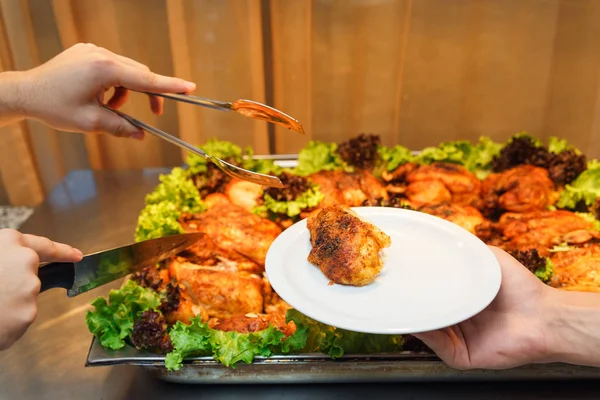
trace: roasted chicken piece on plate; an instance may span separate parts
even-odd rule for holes
[[[596,239],[579,247],[566,251],[555,252],[551,257],[553,265],[553,275],[550,282],[552,286],[565,290],[578,291],[587,291],[600,292],[600,244]]]
[[[373,282],[383,267],[383,262],[379,254],[382,249],[391,245],[391,240],[389,236],[373,225],[359,217],[353,210],[343,206],[335,206],[322,209],[316,216],[308,218],[307,222],[312,248],[308,257],[308,261],[320,268],[326,277],[333,283],[356,286],[363,286]]]
[[[505,213],[491,230],[497,232],[497,238],[481,238],[488,243],[510,250],[518,250],[537,249],[541,256],[548,256],[552,247],[565,243],[584,243],[598,235],[591,222],[572,212],[564,210],[553,211],[547,210],[520,214],[516,213]]]
[[[445,219],[458,225],[474,234],[476,233],[476,228],[486,220],[484,218],[479,210],[470,206],[462,206],[457,204],[447,203],[424,206],[418,210],[444,219]]]
[[[269,247],[282,230],[276,223],[251,213],[242,207],[235,205],[223,194],[211,194],[204,199],[208,209],[201,214],[182,216],[181,222],[185,231],[199,231],[207,233],[214,241],[217,246],[227,251],[238,252],[264,267],[265,258]]]
[[[490,174],[482,183],[482,193],[483,205],[488,214],[493,214],[497,215],[504,211],[523,213],[547,209],[547,207],[555,203],[558,198],[558,193],[546,169],[530,165],[521,165],[500,173]]]

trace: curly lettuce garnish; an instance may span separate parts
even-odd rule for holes
[[[335,359],[347,354],[361,354],[378,353],[397,352],[402,350],[404,339],[403,335],[390,335],[368,334],[349,331],[324,324],[311,319],[294,309],[287,310],[286,321],[294,321],[297,327],[297,332],[303,329],[305,337],[305,342],[300,351],[304,353],[309,353],[320,352],[326,354]]]
[[[112,290],[109,292],[108,301],[103,297],[99,297],[92,301],[91,305],[96,309],[93,311],[88,311],[85,318],[88,328],[99,340],[102,346],[114,350],[118,350],[124,347],[126,343],[125,340],[129,339],[133,331],[134,324],[140,317],[144,311],[157,308],[160,304],[161,300],[159,295],[152,290],[141,287],[132,281],[129,281],[118,290]]]
[[[141,212],[138,218],[138,224],[135,233],[135,242],[182,233],[183,229],[179,222],[180,212],[172,203],[165,202],[147,205]]]
[[[543,282],[548,282],[551,278],[553,274],[553,265],[550,258],[540,256],[537,249],[530,249],[528,250],[517,250],[509,251],[510,254],[521,263]]]
[[[182,213],[196,213],[203,212],[206,208],[200,197],[198,190],[182,168],[176,167],[168,174],[160,176],[160,183],[154,190],[154,191],[146,196],[146,206],[141,212],[138,218],[138,223],[135,234],[135,242],[139,241],[166,236],[184,232],[178,221]]]
[[[197,189],[182,168],[177,167],[172,169],[171,174],[163,175],[159,177],[160,183],[153,192],[147,195],[145,200],[147,204],[171,203],[182,213],[198,213],[205,210],[205,206],[201,199]]]
[[[240,166],[251,171],[266,174],[280,172],[280,167],[274,164],[273,160],[256,160],[252,158],[254,153],[250,145],[244,149],[230,142],[214,139],[210,139],[203,146],[198,146],[208,154],[226,161],[237,166]],[[190,176],[206,173],[211,163],[198,155],[190,153],[186,160],[188,166],[187,173]]]
[[[535,276],[543,282],[546,283],[552,278],[553,274],[554,267],[552,262],[550,258],[546,258],[545,260],[545,264],[544,266],[539,268],[534,271]]]
[[[210,155],[221,159],[238,166],[243,162],[244,157],[244,153],[240,147],[228,141],[222,141],[215,139],[210,139],[203,145],[199,147]],[[186,164],[188,165],[187,172],[188,176],[205,173],[208,171],[208,164],[211,162],[193,153],[189,153],[186,160]]]
[[[580,150],[571,144],[565,139],[561,139],[554,136],[550,136],[548,143],[548,152],[555,154],[559,154],[566,151],[572,150],[577,154],[581,154]]]
[[[581,203],[589,207],[593,205],[600,195],[600,161],[592,160],[587,163],[587,170],[583,171],[572,183],[565,185],[564,189],[560,194],[557,204],[558,208],[571,209],[576,209]]]
[[[421,164],[430,164],[434,162],[444,162],[458,164],[462,165],[482,179],[491,172],[492,162],[498,155],[502,146],[500,143],[497,143],[487,137],[480,137],[479,141],[474,145],[470,141],[462,140],[442,143],[436,147],[427,147],[419,154],[416,161]]]
[[[298,335],[295,334],[286,339],[284,333],[271,325],[267,328],[258,332],[242,333],[233,331],[227,332],[209,328],[207,324],[202,322],[200,317],[191,318],[190,325],[178,321],[172,328],[169,334],[175,350],[166,355],[165,364],[166,368],[171,371],[179,370],[182,366],[184,359],[191,356],[202,356],[211,355],[225,366],[234,368],[238,362],[251,363],[256,356],[270,357],[276,349],[280,352],[284,349],[288,352],[299,351],[304,342],[301,337],[303,331],[297,331]]]
[[[319,141],[310,141],[305,148],[300,151],[298,157],[298,164],[294,171],[295,174],[302,176],[306,176],[323,170],[328,171],[341,170],[352,171],[352,168],[345,163],[337,151],[338,147],[337,143],[327,143]]]
[[[378,147],[378,152],[379,156],[384,169],[389,172],[395,170],[399,166],[416,160],[416,156],[407,148],[403,146],[397,145],[393,147],[388,147],[383,145]]]
[[[253,210],[254,213],[265,218],[275,219],[279,216],[284,215],[291,218],[296,217],[304,210],[316,207],[325,196],[320,192],[318,185],[315,185],[309,178],[286,172],[282,172],[279,177],[285,188],[266,188],[263,193],[258,205]]]
[[[303,210],[316,207],[325,196],[320,192],[316,186],[315,186],[302,193],[298,197],[293,200],[287,201],[278,201],[266,193],[264,196],[264,203],[256,208],[254,211],[257,215],[263,215],[270,213],[283,215],[287,215],[289,217],[297,217]]]

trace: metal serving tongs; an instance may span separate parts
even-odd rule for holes
[[[257,102],[246,100],[237,100],[231,103],[221,102],[190,95],[180,94],[165,94],[141,92],[147,94],[185,102],[224,111],[236,111],[243,115],[251,118],[264,120],[284,126],[304,134],[304,130],[298,121],[278,110]],[[105,109],[114,113],[125,119],[133,125],[189,151],[213,163],[229,176],[269,187],[284,188],[283,184],[278,177],[250,171],[231,164],[219,158],[209,155],[202,150],[184,141],[118,110],[102,105]]]

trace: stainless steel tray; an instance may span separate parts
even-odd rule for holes
[[[448,367],[435,356],[427,354],[414,354],[408,353],[369,355],[346,355],[336,361],[323,354],[305,354],[256,358],[252,364],[239,364],[234,368],[226,367],[210,357],[194,357],[187,360],[181,370],[172,373],[165,369],[163,356],[139,352],[129,345],[120,351],[110,351],[103,348],[94,337],[88,354],[86,366],[92,367],[101,366],[130,365],[139,366],[158,379],[176,383],[211,384],[255,384],[372,382],[394,382],[487,380],[550,380],[573,379],[600,379],[600,368],[573,366],[565,364],[534,364],[507,370],[482,370],[460,371]]]
[[[325,354],[278,355],[267,358],[257,356],[252,364],[239,364],[234,368],[226,367],[211,357],[193,357],[186,360],[182,369],[174,372],[168,372],[164,365],[164,356],[141,352],[130,346],[118,351],[105,350],[94,336],[86,359],[86,367],[125,365],[139,366],[159,379],[176,383],[223,384],[339,383],[348,382],[392,382],[490,380],[537,380],[600,379],[600,368],[584,367],[565,364],[534,364],[507,370],[481,370],[459,371],[446,366],[439,358],[432,354],[403,352],[394,354],[346,355],[335,361]],[[275,163],[283,167],[293,167],[297,165],[297,155],[253,156],[260,159],[274,159]]]

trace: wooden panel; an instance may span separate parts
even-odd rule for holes
[[[63,46],[69,47],[78,42],[90,42],[114,52],[134,59],[147,65],[157,73],[172,75],[172,67],[169,61],[170,50],[168,41],[165,3],[160,0],[132,0],[125,2],[94,0],[78,1],[54,0],[53,4]],[[167,147],[161,140],[150,136],[142,142],[103,136],[86,138],[86,146],[90,155],[90,163],[95,169],[104,168],[124,169],[173,164],[177,158],[175,149]],[[177,135],[178,128],[173,104],[167,104],[164,115],[158,117],[152,114],[146,97],[138,94],[130,94],[130,100],[121,110],[159,128]]]
[[[474,139],[483,134],[499,139],[504,139],[518,131],[524,130],[543,137],[543,117],[553,50],[552,43],[555,37],[558,3],[545,0],[511,0],[499,2],[495,1],[475,2],[469,6],[469,19],[461,86],[462,99],[457,136]]]
[[[29,3],[25,0],[1,0],[2,11],[5,19],[5,27],[10,49],[19,49],[19,51],[13,51],[12,62],[12,68],[18,70],[27,70],[40,64],[40,59],[34,35],[33,27],[29,11]],[[32,140],[31,145],[37,165],[47,165],[39,170],[40,178],[45,189],[49,190],[60,182],[65,173],[64,167],[62,163],[58,140],[54,130],[37,121],[29,120],[25,122]]]
[[[13,205],[24,205],[31,206],[39,204],[43,199],[43,188],[30,144],[28,127],[25,121],[0,128],[0,148],[2,152],[0,159],[0,171],[2,184],[8,198]],[[6,7],[13,5],[1,1],[0,6],[0,72],[14,69],[13,53],[14,37],[12,43],[8,34],[10,29],[14,35],[14,25],[5,16],[10,15],[14,18],[14,10]]]
[[[62,51],[62,46],[55,21],[51,1],[47,0],[28,0],[29,8],[29,15],[32,25],[35,43],[38,51],[39,61],[43,63],[54,57]],[[89,163],[85,146],[84,135],[69,132],[55,131],[56,140],[60,154],[60,160],[62,164],[64,172],[76,169],[84,169],[89,168]],[[52,164],[56,160],[47,160]],[[47,162],[43,162],[39,165],[47,165]]]
[[[266,123],[249,120],[241,116],[167,101],[164,116],[152,116],[145,96],[134,94],[123,110],[196,144],[214,136],[243,146],[253,145],[257,153],[266,153],[272,145],[268,132],[275,132],[275,151],[281,153],[296,152],[311,139],[342,141],[361,132],[379,133],[386,144],[400,143],[416,149],[442,141],[488,135],[502,141],[519,129],[544,137],[552,135],[566,137],[594,157],[600,157],[600,6],[599,0],[418,0],[314,0],[310,1],[260,0],[0,0],[4,13],[8,43],[0,54],[16,62],[4,68],[29,68],[80,41],[91,42],[149,65],[156,72],[196,81],[197,95],[222,100],[244,98],[269,102],[302,121],[308,135],[304,137],[278,127],[268,129]],[[11,128],[25,155],[18,171],[39,163],[46,189],[65,171],[90,165],[94,168],[135,168],[179,164],[182,153],[175,147],[151,137],[143,143],[98,136],[57,133],[30,122]],[[29,129],[32,134],[33,156],[27,157]],[[15,182],[4,182],[13,194]]]
[[[226,101],[242,98],[264,102],[264,70],[262,50],[260,0],[207,0],[187,1],[173,0],[167,2],[174,69],[177,76],[194,81],[197,85],[196,95]],[[224,140],[228,140],[242,146],[253,145],[257,153],[268,152],[267,131],[267,123],[260,121],[253,121],[233,113],[224,113],[209,109],[204,109],[186,104],[178,104],[181,127],[180,134],[183,139],[198,144],[215,137]]]
[[[600,157],[600,3],[595,1],[583,1],[577,2],[561,1],[556,38],[554,45],[554,53],[547,106],[545,110],[544,131],[549,135],[567,137],[592,157]]]
[[[314,137],[323,140],[340,141],[362,132],[378,133],[386,144],[394,142],[394,120],[398,96],[397,91],[401,89],[399,72],[402,68],[405,54],[407,27],[410,22],[411,2],[406,0],[382,0],[374,2],[362,1],[314,1],[312,13],[311,84],[312,129]]]
[[[273,78],[274,106],[299,120],[305,129],[306,136],[299,135],[295,132],[282,127],[275,127],[275,149],[277,153],[297,153],[313,136],[311,95],[312,91],[311,66],[311,50],[312,2],[306,1],[295,1],[271,0],[271,26]]]

